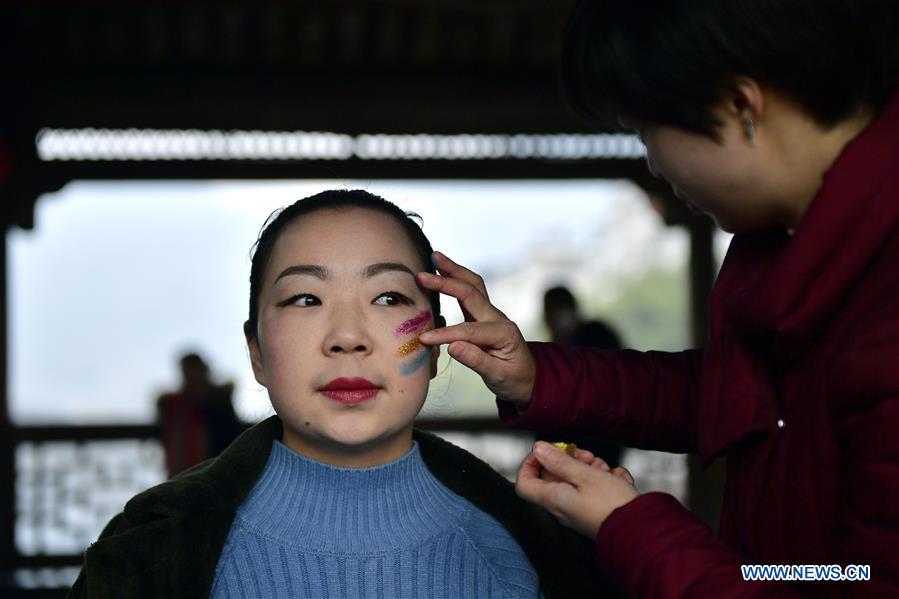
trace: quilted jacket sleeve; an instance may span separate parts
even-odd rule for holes
[[[732,551],[705,526],[669,495],[660,493],[646,493],[612,513],[602,526],[596,538],[595,555],[600,568],[623,592],[625,596],[649,599],[686,599],[714,597],[724,599],[775,597],[787,599],[804,596],[800,591],[783,582],[745,582],[740,567],[746,561]]]
[[[699,391],[702,350],[691,350],[675,353],[602,350],[586,348],[568,348],[548,343],[529,343],[537,368],[534,392],[530,406],[520,415],[509,402],[498,401],[500,417],[506,426],[549,432],[592,435],[632,447],[673,452],[696,451]]]
[[[840,490],[844,507],[840,519],[842,557],[838,566],[870,565],[870,581],[814,582],[804,589],[787,582],[745,582],[740,568],[747,560],[731,550],[673,498],[661,493],[648,493],[613,512],[600,529],[594,547],[595,556],[605,574],[628,596],[662,599],[713,597],[728,599],[766,597],[803,597],[807,590],[815,590],[815,596],[838,597],[876,597],[899,596],[899,505],[895,499],[899,494],[899,437],[895,433],[899,420],[899,395],[890,395],[879,400],[855,405],[855,409],[841,418],[842,453],[846,460]]]
[[[878,400],[868,394],[868,401],[861,400],[868,388],[844,405],[848,410],[842,414],[839,423],[841,452],[845,460],[840,488],[842,510],[839,545],[844,563],[871,565],[871,581],[857,584],[859,596],[899,596],[899,471],[899,354],[893,359],[873,360],[873,351],[858,355],[858,361],[866,363],[864,369],[877,392],[889,391],[887,398]],[[894,324],[892,344],[884,346],[895,348],[899,343],[899,327]]]

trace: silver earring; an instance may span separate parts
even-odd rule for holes
[[[744,124],[746,132],[750,145],[754,145],[756,136],[756,131],[754,123],[751,117],[744,117]]]

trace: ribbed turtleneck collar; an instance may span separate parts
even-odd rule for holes
[[[245,525],[266,536],[296,547],[325,552],[368,553],[388,550],[417,543],[455,526],[468,506],[467,502],[447,489],[428,471],[415,442],[409,453],[393,462],[371,468],[345,468],[332,466],[299,455],[278,441],[274,441],[268,461],[262,474],[238,512],[238,519]]]

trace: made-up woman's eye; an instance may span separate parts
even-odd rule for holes
[[[288,306],[292,305],[300,307],[308,307],[321,305],[320,299],[313,295],[304,293],[295,295],[280,303],[279,306]]]
[[[406,296],[397,292],[385,292],[374,299],[372,303],[376,305],[411,305],[413,302]]]

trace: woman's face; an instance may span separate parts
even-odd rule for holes
[[[260,293],[257,339],[247,338],[255,377],[268,391],[273,405],[284,424],[284,443],[293,450],[324,462],[355,468],[384,463],[400,457],[410,450],[412,422],[424,402],[430,378],[435,375],[438,350],[419,346],[417,336],[434,325],[429,299],[416,284],[414,273],[423,269],[402,226],[389,216],[365,208],[320,209],[287,225],[274,244]]]
[[[719,129],[717,139],[672,126],[627,122],[626,126],[637,130],[647,150],[647,164],[652,174],[668,181],[672,186],[676,196],[686,202],[692,210],[710,215],[723,230],[731,232],[747,232],[778,225],[783,216],[777,201],[772,201],[764,183],[766,179],[760,152],[749,141],[744,128],[732,119],[727,119]]]

